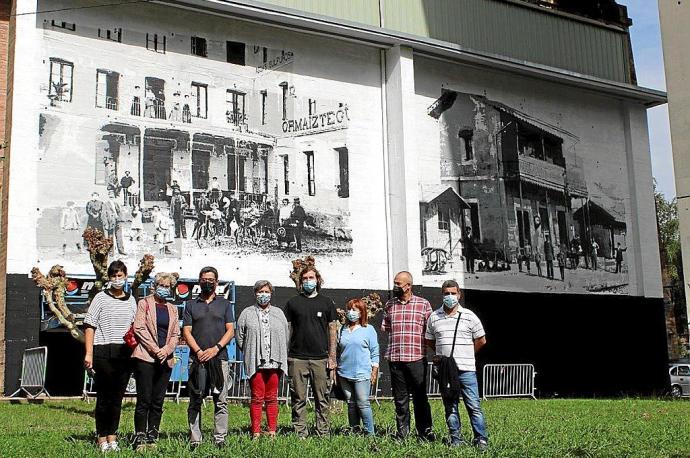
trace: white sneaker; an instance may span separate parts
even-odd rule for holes
[[[117,441],[112,441],[108,443],[108,450],[110,451],[119,452],[120,450],[119,446]]]
[[[102,442],[99,444],[99,448],[102,453],[105,453],[109,451],[110,449],[109,443],[107,442]]]

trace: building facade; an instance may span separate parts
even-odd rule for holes
[[[523,339],[510,323],[544,327],[548,341],[569,342],[581,322],[571,322],[553,333],[570,306],[583,300],[601,305],[597,320],[609,330],[616,320],[630,320],[630,329],[648,329],[644,362],[654,374],[630,389],[648,390],[659,385],[658,361],[652,358],[658,329],[648,323],[657,315],[660,286],[645,108],[664,102],[663,94],[635,86],[626,25],[524,2],[471,0],[479,19],[490,23],[509,13],[527,26],[574,33],[582,43],[600,40],[596,57],[587,46],[562,45],[579,58],[566,65],[538,45],[530,59],[528,50],[436,28],[436,11],[410,0],[409,11],[417,23],[398,16],[390,2],[345,2],[340,12],[323,2],[317,12],[298,2],[218,2],[197,0],[84,7],[87,1],[15,1],[12,96],[6,241],[6,319],[8,360],[5,391],[14,389],[21,351],[42,341],[58,348],[56,331],[38,332],[38,292],[26,276],[32,267],[61,264],[74,276],[92,271],[80,237],[85,226],[100,227],[116,240],[114,256],[134,266],[144,253],[155,254],[157,271],[175,271],[190,279],[209,263],[238,286],[238,307],[253,303],[251,286],[259,277],[273,281],[278,305],[294,293],[289,275],[292,258],[313,255],[337,304],[365,291],[388,291],[395,271],[410,270],[421,293],[440,306],[438,288],[445,279],[456,278],[466,290],[467,303],[481,315],[496,342],[484,361],[531,361],[543,368],[545,390],[604,392],[612,386],[607,382],[560,381],[562,369],[545,347]],[[569,261],[564,279],[536,273],[561,253]],[[536,321],[513,320],[503,307],[514,302],[529,304]],[[625,260],[617,267],[614,250],[619,242]],[[629,315],[629,307],[641,307],[642,315]],[[449,3],[448,14],[462,13]]]

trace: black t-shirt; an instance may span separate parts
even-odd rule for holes
[[[231,303],[225,298],[216,296],[213,301],[207,304],[201,297],[193,300],[186,301],[183,316],[183,326],[192,326],[192,335],[202,350],[215,346],[226,332],[225,323],[234,323],[234,317],[232,311]],[[228,360],[228,355],[227,350],[225,347],[219,354],[220,359],[224,360]]]
[[[288,301],[285,308],[285,317],[292,327],[292,333],[289,346],[289,357],[300,359],[324,359],[328,357],[328,334],[329,323],[337,319],[336,307],[333,300],[319,293],[315,298],[309,298],[302,295],[295,296]]]

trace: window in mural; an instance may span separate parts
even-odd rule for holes
[[[49,90],[48,96],[52,103],[57,101],[62,102],[72,102],[73,74],[74,63],[57,58],[50,58],[50,67]]]
[[[166,53],[166,36],[161,34],[153,33],[146,33],[146,45],[147,49],[159,53]]]
[[[226,115],[228,123],[237,126],[245,123],[245,93],[235,90],[228,89],[226,92]]]
[[[96,100],[95,107],[104,108],[112,110],[118,110],[118,99],[119,73],[108,70],[98,69],[96,76]]]
[[[208,57],[207,46],[207,42],[205,38],[195,36],[191,36],[191,53],[196,56],[203,57]]]
[[[246,47],[245,43],[232,41],[227,41],[226,44],[227,50],[227,62],[230,63],[243,66],[245,65],[245,59]]]
[[[315,179],[314,164],[314,155],[313,151],[305,151],[304,153],[306,157],[307,174],[308,192],[309,196],[314,196],[316,193]]]
[[[193,112],[192,112],[194,117],[206,119],[208,115],[208,95],[207,93],[208,89],[206,84],[194,82],[193,81],[192,86]]]

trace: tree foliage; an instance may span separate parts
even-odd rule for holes
[[[664,194],[657,190],[656,183],[654,181],[654,191],[659,239],[660,249],[662,257],[662,269],[665,269],[669,279],[674,283],[682,280],[682,264],[681,245],[679,231],[678,213],[677,202],[675,198],[667,200]]]

